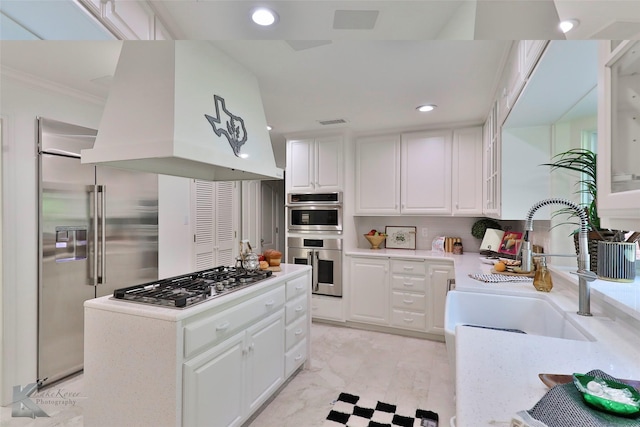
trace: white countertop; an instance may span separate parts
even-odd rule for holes
[[[124,313],[136,316],[148,317],[167,321],[176,322],[212,308],[225,305],[232,301],[243,298],[270,287],[275,283],[275,279],[282,278],[292,277],[311,268],[310,266],[304,265],[282,263],[280,266],[282,271],[273,273],[271,278],[259,282],[255,284],[219,297],[207,300],[182,309],[159,306],[116,299],[112,296],[106,296],[85,301],[84,306],[92,308],[116,312]]]
[[[547,294],[536,291],[530,283],[486,283],[470,278],[469,274],[490,272],[491,266],[480,262],[480,254],[466,254],[456,259],[456,290],[515,295],[541,295],[552,300],[595,338],[595,342],[567,340],[555,338],[511,333],[477,328],[456,327],[456,354],[457,364],[456,387],[456,427],[509,426],[510,420],[518,411],[531,409],[546,393],[547,388],[538,378],[539,373],[565,374],[584,373],[594,369],[600,369],[619,378],[640,379],[640,314],[638,309],[640,298],[640,278],[631,284],[597,280],[591,284],[591,317],[577,316],[577,276],[570,274],[571,268],[555,268],[551,266],[554,288]]]

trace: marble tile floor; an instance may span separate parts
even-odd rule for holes
[[[331,402],[342,392],[352,393],[368,399],[375,399],[397,405],[410,411],[419,408],[439,413],[441,427],[449,425],[449,419],[454,415],[453,384],[444,343],[324,324],[314,322],[312,328],[312,346],[311,369],[301,371],[256,415],[246,423],[244,427],[321,427],[331,407]],[[0,427],[82,427],[83,381],[80,375],[45,389],[57,394],[39,405],[49,414],[50,418],[36,418],[12,417],[10,406],[0,408]],[[65,394],[72,397],[64,401],[59,394]]]
[[[450,419],[455,413],[453,384],[444,343],[324,324],[314,323],[312,329],[312,346],[311,369],[300,371],[258,415],[244,427],[322,427],[331,408],[331,403],[342,391],[370,399],[374,399],[393,404],[410,412],[418,408],[438,412],[441,426],[448,426]]]

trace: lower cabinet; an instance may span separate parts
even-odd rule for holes
[[[350,290],[349,301],[349,318],[351,320],[374,324],[388,325],[389,321],[389,260],[384,258],[374,258],[352,257],[350,263],[350,267],[349,286]]]
[[[444,336],[444,318],[445,302],[449,279],[453,279],[455,275],[453,263],[439,262],[423,259],[406,259],[391,257],[379,257],[349,256],[349,307],[348,320],[356,322],[379,325]]]
[[[261,321],[244,332],[230,338],[184,364],[184,426],[237,426],[259,407],[284,381],[284,310],[279,312]],[[223,393],[220,388],[221,384],[225,385]]]

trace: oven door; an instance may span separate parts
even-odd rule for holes
[[[342,297],[342,260],[341,239],[307,239],[290,237],[288,240],[288,262],[294,264],[312,265],[312,293],[322,295]]]
[[[288,224],[288,229],[291,231],[316,232],[321,231],[342,232],[342,207],[338,206],[306,206],[302,207],[289,207]]]

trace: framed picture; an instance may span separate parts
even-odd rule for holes
[[[416,227],[406,227],[386,226],[385,229],[386,238],[385,247],[390,249],[394,248],[403,249],[416,249]]]
[[[509,231],[504,233],[498,252],[502,254],[517,255],[521,245],[523,232],[511,232]]]

